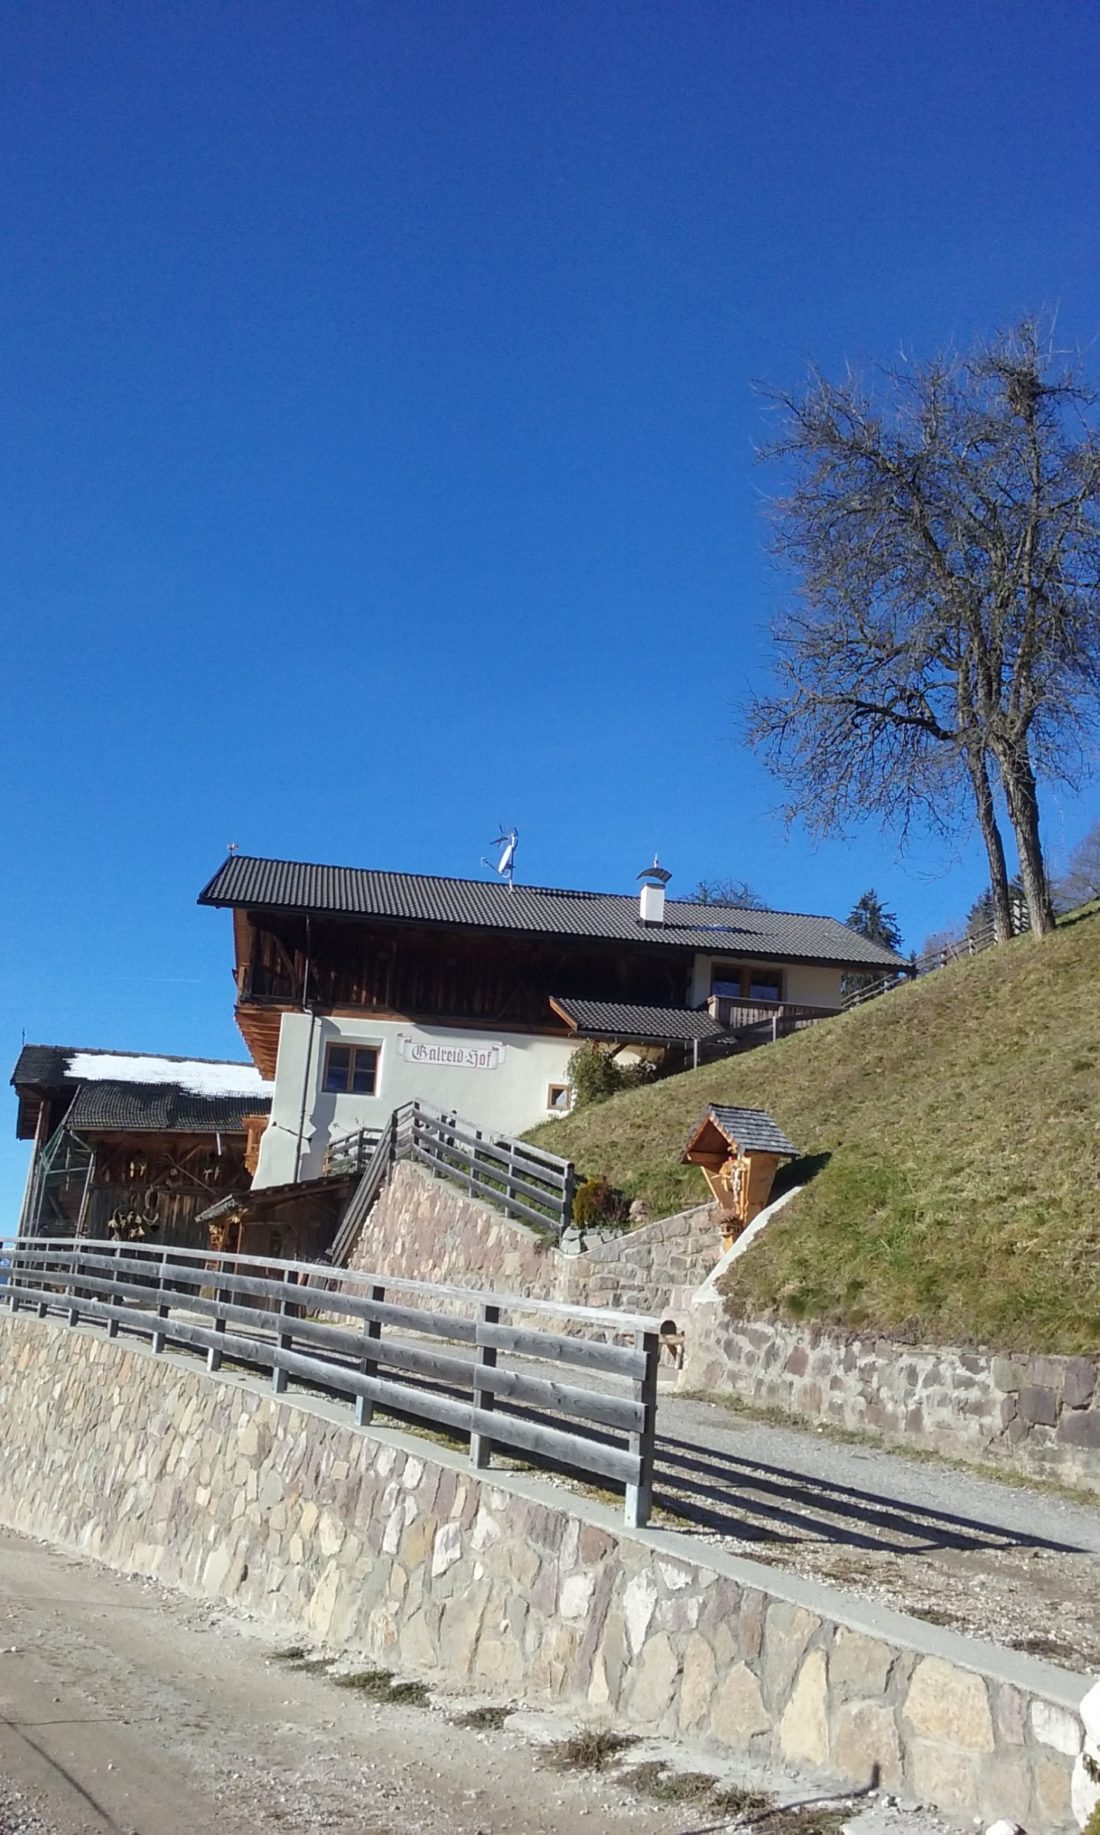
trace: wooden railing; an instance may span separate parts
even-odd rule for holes
[[[331,1252],[335,1264],[344,1263],[364,1222],[394,1163],[400,1159],[414,1159],[468,1192],[497,1206],[506,1215],[558,1234],[570,1223],[576,1182],[573,1163],[518,1139],[480,1128],[451,1112],[442,1111],[416,1100],[396,1108],[381,1135],[376,1133],[368,1158],[363,1138],[372,1132],[366,1129],[331,1142],[323,1162],[326,1173],[362,1166],[363,1174],[338,1231]]]
[[[934,950],[912,956],[900,971],[864,980],[845,995],[843,1004],[846,1011],[958,960],[976,956],[999,942],[994,924],[991,920],[967,931],[964,936],[950,939]],[[1025,908],[1017,906],[1013,911],[1013,921],[1018,934],[1030,928]]]
[[[282,1395],[291,1379],[354,1399],[358,1424],[367,1425],[375,1410],[468,1436],[471,1465],[483,1470],[496,1448],[530,1457],[556,1471],[587,1474],[624,1488],[624,1518],[631,1527],[646,1523],[651,1508],[656,1424],[659,1321],[654,1317],[449,1287],[367,1273],[354,1275],[308,1264],[84,1240],[26,1238],[0,1240],[0,1260],[8,1262],[7,1283],[0,1292],[14,1311],[34,1307],[39,1317],[62,1314],[72,1326],[86,1322],[147,1340],[156,1354],[171,1346],[205,1352],[208,1370],[217,1371],[224,1358],[271,1371],[272,1389]],[[623,1380],[625,1392],[560,1381],[562,1366]],[[515,1323],[524,1315],[569,1322],[569,1334]],[[603,1342],[586,1333],[628,1338],[628,1343]]]
[[[815,1006],[787,1001],[770,1001],[713,995],[708,1003],[709,1014],[719,1023],[738,1035],[750,1029],[778,1038],[835,1015],[840,1008]]]

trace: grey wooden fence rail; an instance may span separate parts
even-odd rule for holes
[[[332,1172],[362,1167],[362,1176],[334,1239],[330,1256],[335,1265],[346,1263],[370,1210],[397,1159],[414,1159],[468,1192],[497,1206],[508,1216],[559,1234],[571,1222],[575,1183],[574,1164],[519,1139],[482,1129],[452,1112],[442,1111],[422,1101],[411,1101],[394,1110],[381,1135],[370,1129],[332,1141],[326,1153],[325,1170]]]
[[[224,1357],[271,1370],[274,1393],[283,1393],[291,1378],[354,1398],[358,1424],[369,1422],[375,1409],[468,1435],[472,1465],[485,1468],[495,1447],[531,1456],[555,1469],[590,1474],[625,1489],[625,1521],[633,1527],[646,1523],[651,1507],[656,1424],[659,1321],[654,1317],[468,1290],[369,1273],[354,1275],[311,1264],[92,1240],[25,1238],[0,1239],[0,1257],[8,1263],[7,1283],[0,1291],[14,1311],[34,1307],[40,1317],[61,1312],[72,1326],[87,1321],[148,1340],[158,1354],[169,1344],[206,1352],[208,1370],[217,1371]],[[626,1381],[619,1390],[561,1381],[562,1367]],[[569,1326],[569,1334],[515,1322],[526,1315]],[[628,1343],[599,1342],[585,1331],[626,1337]]]
[[[972,957],[996,946],[999,941],[993,920],[973,926],[963,936],[945,941],[940,947],[920,955],[914,955],[896,972],[869,979],[863,979],[843,997],[844,1010],[863,1004],[957,960]],[[1014,900],[1013,921],[1017,934],[1025,932],[1030,928],[1026,909]]]

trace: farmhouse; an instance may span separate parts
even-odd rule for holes
[[[592,1039],[641,1056],[672,1058],[677,1067],[778,1037],[840,1009],[844,974],[901,970],[899,959],[830,917],[729,908],[666,898],[667,873],[656,863],[642,873],[640,895],[577,891],[308,864],[233,854],[200,893],[199,903],[233,911],[237,1021],[259,1071],[275,1083],[270,1122],[262,1138],[254,1187],[282,1186],[323,1176],[329,1141],[361,1129],[380,1128],[394,1108],[414,1097],[512,1135],[570,1107],[569,1060],[579,1040]]]
[[[146,1239],[176,1246],[205,1247],[208,1233],[198,1217],[213,1201],[248,1189],[259,1140],[270,1110],[272,1089],[252,1064],[36,1045],[23,1047],[11,1080],[18,1096],[17,1137],[34,1141],[19,1233]]]

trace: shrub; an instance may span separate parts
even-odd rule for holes
[[[575,1193],[571,1220],[578,1229],[591,1228],[600,1225],[625,1225],[629,1220],[630,1201],[624,1193],[616,1188],[602,1175],[584,1179]]]
[[[622,1091],[638,1087],[652,1079],[655,1068],[647,1061],[620,1064],[608,1048],[593,1041],[580,1045],[569,1059],[568,1076],[574,1092],[575,1106],[580,1107],[600,1102]]]

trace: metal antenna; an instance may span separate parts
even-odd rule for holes
[[[502,847],[503,851],[496,865],[483,856],[482,864],[496,872],[512,888],[514,881],[514,865],[516,849],[518,844],[518,831],[514,828],[506,829],[502,823],[501,831],[491,844],[495,847]]]

